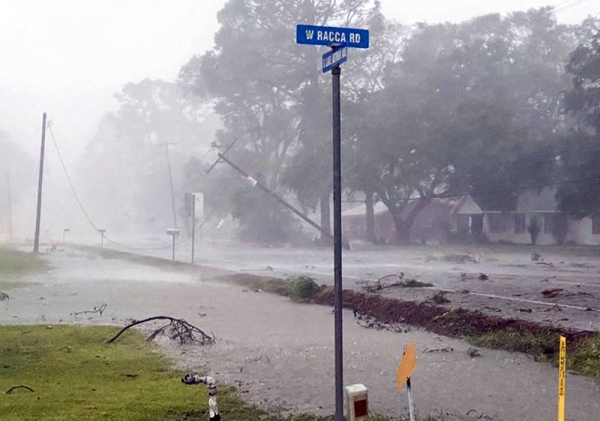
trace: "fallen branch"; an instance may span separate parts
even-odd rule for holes
[[[5,393],[7,395],[11,394],[14,390],[21,388],[23,388],[31,392],[35,392],[33,389],[25,385],[20,385],[18,386],[14,386],[8,389]]]
[[[94,306],[93,310],[88,310],[84,311],[74,312],[73,315],[88,314],[92,314],[97,313],[102,316],[102,315],[104,311],[107,307],[107,305],[108,304],[104,303],[99,307]]]
[[[430,349],[426,347],[423,353],[445,353],[452,352],[454,351],[453,347],[449,347],[448,345],[448,347],[432,349]]]
[[[408,333],[408,328],[404,328],[400,325],[394,323],[386,322],[379,322],[372,318],[368,317],[363,317],[362,315],[358,315],[357,320],[358,325],[364,328],[390,331],[400,333]]]
[[[434,284],[421,282],[414,279],[404,279],[404,273],[401,272],[399,275],[394,274],[386,275],[373,282],[366,281],[363,287],[367,292],[371,293],[383,291],[385,289],[397,287],[406,288],[419,288],[432,287]]]
[[[216,340],[197,327],[190,324],[183,319],[179,319],[167,316],[156,316],[141,320],[135,320],[131,323],[120,330],[114,337],[107,341],[107,343],[114,343],[124,332],[130,328],[147,322],[159,320],[167,320],[169,323],[153,331],[153,333],[146,339],[149,341],[153,340],[158,335],[166,332],[172,340],[179,339],[181,344],[188,344],[197,343],[202,345],[213,344]]]

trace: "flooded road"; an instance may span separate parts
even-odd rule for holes
[[[216,336],[217,344],[210,347],[179,346],[164,339],[160,342],[182,370],[209,372],[220,381],[236,385],[242,396],[263,407],[322,413],[333,413],[333,316],[330,307],[297,304],[283,298],[217,282],[202,269],[164,270],[121,260],[100,258],[94,253],[67,250],[46,256],[54,267],[51,272],[24,279],[32,284],[10,290],[11,299],[0,302],[0,321],[4,324],[40,323],[125,324],[128,320],[160,315],[181,317]],[[405,345],[412,341],[417,343],[418,367],[413,378],[415,397],[419,414],[442,416],[446,420],[492,419],[498,421],[545,420],[555,417],[557,369],[550,365],[536,362],[524,355],[483,349],[480,357],[469,357],[467,343],[407,327],[405,333],[366,329],[358,325],[349,310],[345,314],[345,384],[360,382],[369,386],[371,410],[390,415],[407,414],[405,391],[397,392],[395,386],[395,370]],[[574,420],[595,421],[600,410],[600,389],[590,378],[568,375],[567,417]],[[80,313],[106,303],[104,314]]]

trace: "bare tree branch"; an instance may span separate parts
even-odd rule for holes
[[[213,344],[216,340],[197,327],[190,324],[183,319],[179,319],[168,316],[156,316],[141,320],[135,320],[131,323],[123,328],[113,337],[106,343],[114,343],[124,332],[130,328],[147,322],[159,320],[166,320],[170,323],[157,329],[146,339],[149,341],[153,340],[157,335],[167,332],[171,339],[179,339],[181,344],[185,344],[198,343],[202,345]]]

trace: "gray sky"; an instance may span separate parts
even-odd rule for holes
[[[193,55],[201,53],[212,46],[213,36],[218,27],[216,14],[226,0],[0,0],[0,128],[6,131],[28,151],[33,152],[38,148],[42,111],[48,112],[58,139],[71,162],[94,133],[100,116],[114,107],[113,95],[127,82],[135,82],[147,77],[174,80],[180,67]],[[561,22],[578,22],[590,14],[599,15],[600,0],[457,0],[453,1],[431,0],[409,1],[381,0],[385,16],[406,23],[456,21],[491,12],[507,12],[564,3],[563,8],[571,7],[557,15]],[[294,36],[294,28],[290,28],[290,36]]]

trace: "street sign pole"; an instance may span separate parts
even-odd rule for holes
[[[406,381],[408,398],[409,407],[409,411],[410,421],[415,421],[414,406],[413,396],[410,377]]]
[[[341,67],[337,65],[331,69],[332,77],[333,145],[333,184],[334,206],[334,326],[335,348],[335,386],[336,408],[335,421],[343,421],[343,405],[344,401],[343,382],[343,324],[342,301],[342,232],[341,209],[341,116],[340,83]]]
[[[299,24],[296,28],[296,40],[297,44],[320,45],[328,46],[332,49],[322,56],[322,72],[331,71],[332,75],[333,171],[334,217],[334,343],[335,365],[335,398],[336,404],[335,421],[344,421],[343,353],[343,329],[342,262],[342,226],[341,203],[342,190],[341,185],[341,101],[340,88],[341,64],[347,61],[348,55],[348,48],[369,48],[369,31],[364,29],[332,27]]]

